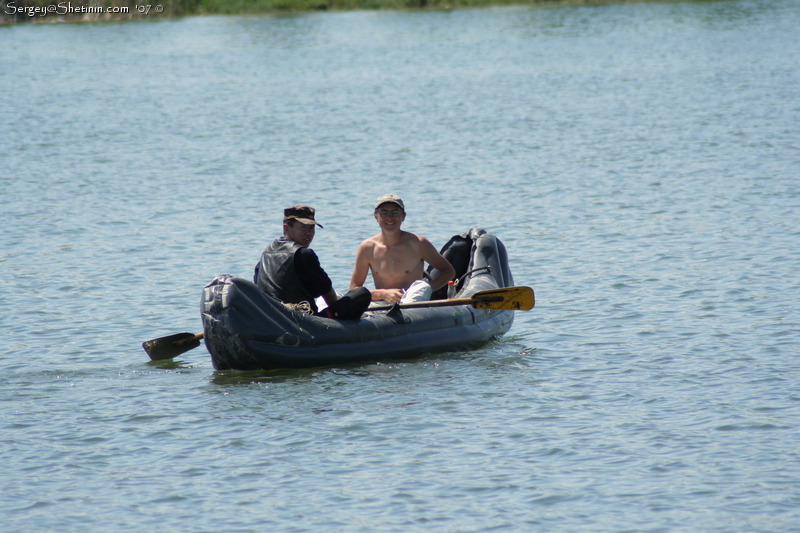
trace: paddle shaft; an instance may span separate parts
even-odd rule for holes
[[[403,303],[396,304],[399,309],[412,308],[425,308],[466,305],[481,309],[516,310],[528,310],[534,307],[535,299],[533,291],[530,287],[522,286],[518,287],[508,287],[477,292],[471,298],[462,298]],[[395,309],[395,305],[370,308],[371,311]]]
[[[204,337],[204,332],[200,332],[200,333],[195,334],[194,339],[195,340],[202,340]],[[187,339],[186,340],[180,341],[174,344],[178,345],[181,345],[186,344],[193,341]]]
[[[463,305],[472,305],[474,299],[470,298],[459,298],[457,299],[436,300],[404,303],[400,303],[399,306],[401,309],[416,308],[424,308],[441,307]],[[367,310],[372,311],[387,310],[392,309],[395,305],[390,305],[388,306],[375,307]]]

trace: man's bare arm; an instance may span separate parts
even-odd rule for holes
[[[439,274],[434,278],[430,282],[433,289],[435,291],[446,285],[448,281],[452,280],[455,276],[455,270],[448,260],[441,255],[425,237],[420,237],[420,246],[423,260],[439,271]]]
[[[367,245],[367,241],[363,241],[358,248],[353,272],[352,272],[349,290],[364,286],[369,269],[370,262],[369,259],[369,250]]]

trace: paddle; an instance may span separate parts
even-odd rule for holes
[[[414,302],[397,305],[400,309],[442,307],[446,306],[469,305],[478,309],[515,310],[519,311],[532,309],[535,304],[535,296],[532,288],[524,286],[517,286],[483,291],[479,292],[468,298]],[[170,359],[199,346],[204,333],[202,332],[197,334],[181,333],[146,341],[142,345],[152,360]],[[394,309],[395,305],[371,308],[370,311]]]
[[[146,341],[142,345],[152,360],[157,360],[170,359],[199,346],[204,334],[205,333],[201,332],[197,334],[185,333],[181,333]]]
[[[525,286],[516,286],[477,292],[471,298],[463,298],[403,303],[398,305],[399,309],[416,308],[425,308],[464,305],[470,305],[475,308],[480,309],[515,310],[523,311],[532,309],[535,304],[535,296],[532,288]],[[371,311],[392,309],[395,305],[370,308]]]

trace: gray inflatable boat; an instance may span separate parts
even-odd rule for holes
[[[411,358],[424,354],[471,349],[506,333],[513,323],[514,310],[481,309],[469,304],[454,305],[441,301],[447,298],[447,287],[435,292],[429,307],[408,308],[400,306],[378,311],[368,311],[358,320],[335,320],[294,311],[268,296],[249,280],[223,275],[217,277],[204,288],[201,307],[205,343],[216,369],[246,370],[330,366]],[[513,286],[513,282],[504,245],[492,234],[474,228],[451,239],[440,251],[456,269],[456,281],[450,297],[464,300],[482,292]]]

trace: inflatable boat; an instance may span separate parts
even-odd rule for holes
[[[379,310],[368,310],[359,320],[336,320],[298,312],[268,296],[249,280],[223,275],[217,277],[204,288],[201,305],[204,341],[216,369],[248,370],[329,366],[412,358],[424,354],[471,349],[506,333],[513,323],[514,310],[481,307],[482,296],[513,285],[505,247],[499,239],[484,230],[474,228],[451,239],[440,251],[456,269],[456,282],[435,292],[431,301],[397,305]]]

